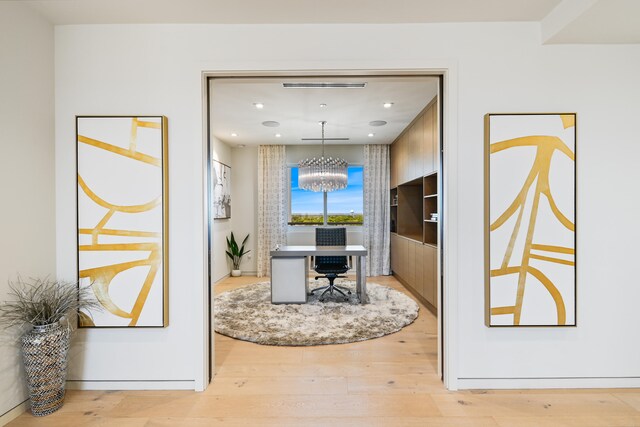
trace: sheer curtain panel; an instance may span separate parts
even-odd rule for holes
[[[287,222],[288,218],[287,171],[285,149],[284,145],[259,145],[258,162],[258,230],[257,253],[257,276],[262,277],[270,274],[270,251],[278,245],[286,245]]]
[[[363,234],[364,246],[368,250],[367,265],[367,276],[390,275],[390,191],[389,184],[390,172],[389,145],[364,145],[364,213]]]

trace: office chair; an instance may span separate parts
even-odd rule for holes
[[[334,290],[343,296],[347,300],[348,298],[345,291],[350,295],[351,291],[333,284],[336,278],[347,278],[339,275],[347,272],[349,268],[346,256],[316,256],[315,261],[314,270],[321,275],[315,277],[316,280],[320,278],[325,278],[329,280],[329,285],[316,288],[311,291],[309,295],[313,294],[314,292],[324,290],[318,299],[323,302],[323,297],[328,293],[333,296]],[[332,227],[328,228],[316,228],[316,239],[315,237],[316,246],[346,246],[346,228],[342,227]]]

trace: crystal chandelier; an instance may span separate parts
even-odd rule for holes
[[[324,150],[324,129],[326,121],[319,122],[322,126],[322,157],[318,158],[306,159],[299,162],[299,167],[298,184],[301,189],[317,192],[329,192],[346,188],[348,175],[347,170],[348,165],[346,161],[339,158],[325,157]]]

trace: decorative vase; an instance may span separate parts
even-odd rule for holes
[[[67,364],[70,336],[70,329],[58,323],[36,326],[22,337],[22,350],[28,388],[30,396],[31,409],[33,416],[46,416],[56,411],[62,407],[64,401]]]
[[[231,272],[231,276],[234,277],[238,277],[242,275],[242,271],[239,269],[233,269]]]

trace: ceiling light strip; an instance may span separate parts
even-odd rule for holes
[[[347,137],[336,137],[334,138],[323,138],[325,139],[319,138],[301,138],[302,141],[348,141],[351,139]]]
[[[328,82],[311,82],[307,83],[283,83],[283,88],[309,89],[314,89],[337,88],[365,88],[367,84],[366,82],[360,83],[350,83]]]

